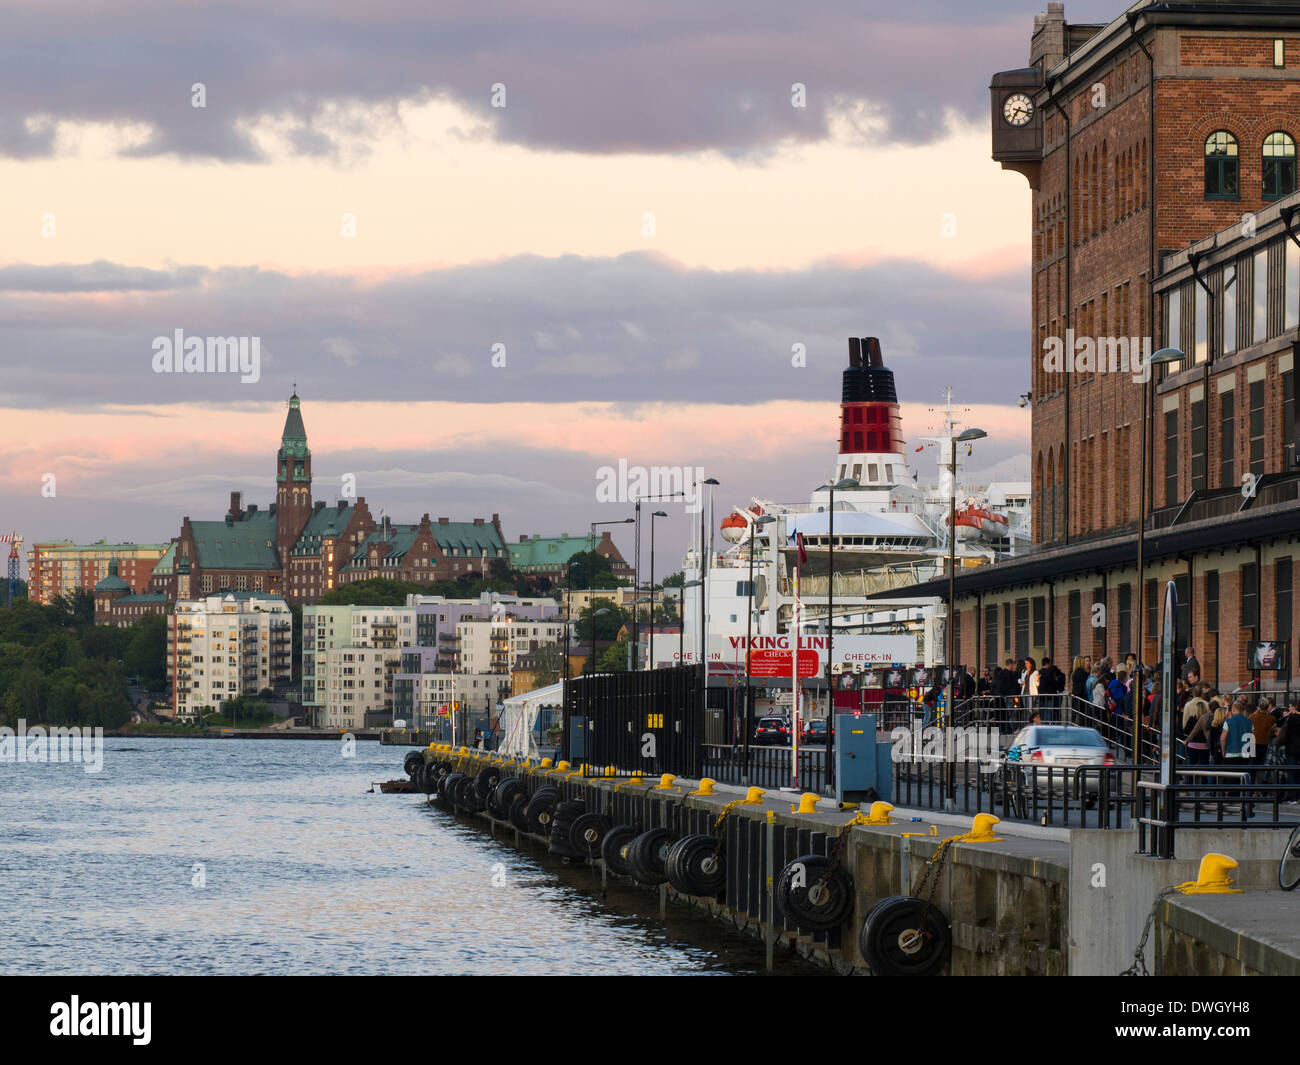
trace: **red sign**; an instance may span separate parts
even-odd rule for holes
[[[750,656],[750,674],[757,677],[788,677],[791,673],[791,654],[790,650],[766,649],[751,651]],[[815,649],[799,648],[799,676],[803,678],[817,676],[819,671],[819,655]]]

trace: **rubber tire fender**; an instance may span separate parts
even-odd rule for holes
[[[486,799],[488,794],[495,788],[502,778],[502,769],[498,766],[486,766],[479,771],[475,779],[475,790],[480,798]]]
[[[665,864],[669,883],[679,891],[689,895],[701,897],[716,897],[723,889],[725,882],[725,864],[718,839],[711,834],[697,834],[684,837],[676,842],[669,852]]]
[[[881,900],[871,909],[863,923],[859,936],[859,944],[863,957],[875,976],[937,976],[948,966],[951,959],[952,933],[948,919],[938,907],[929,901],[908,896],[892,896]]]
[[[790,919],[801,932],[829,931],[838,928],[848,916],[854,901],[852,880],[843,866],[837,867],[833,875],[827,878],[830,862],[826,856],[810,854],[798,857],[783,869],[777,882],[775,895],[780,911]],[[814,888],[819,888],[817,899],[809,897]],[[795,886],[801,880],[801,886]]]
[[[601,856],[610,871],[621,876],[631,876],[631,871],[622,853],[641,832],[637,827],[629,825],[619,825],[608,829],[601,842]]]
[[[507,819],[521,832],[526,833],[530,830],[525,815],[529,800],[525,794],[521,793],[515,795],[512,799],[507,810]]]
[[[602,843],[610,828],[610,821],[605,815],[589,812],[580,815],[571,823],[569,836],[571,847],[580,856],[590,860],[602,854]]]
[[[403,763],[403,770],[407,775],[413,779],[416,769],[424,765],[423,751],[411,751],[406,756]]]
[[[526,795],[526,790],[522,781],[515,777],[509,777],[501,780],[495,789],[499,805],[503,811],[508,811],[513,800],[516,795]]]
[[[454,772],[441,777],[439,782],[438,793],[441,798],[453,806],[457,805],[457,798],[461,782],[467,779],[463,773]]]
[[[549,836],[554,819],[557,802],[554,797],[543,794],[535,794],[529,802],[524,811],[524,816],[530,833],[541,836]]]
[[[633,877],[640,882],[649,886],[656,886],[667,881],[665,862],[667,852],[672,842],[672,832],[666,828],[653,828],[636,837],[627,847],[626,862]]]

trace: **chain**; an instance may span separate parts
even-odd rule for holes
[[[865,815],[859,813],[841,827],[829,855],[830,861],[826,874],[821,880],[825,882],[831,878],[840,865],[847,845],[852,827],[870,823]]]
[[[941,870],[952,844],[971,840],[976,838],[972,832],[960,835],[949,837],[941,841],[935,853],[929,860],[921,880],[913,894],[912,898],[920,898],[923,890],[926,892],[925,901],[933,905],[933,897],[939,883]]]
[[[1150,935],[1159,906],[1162,901],[1179,891],[1178,887],[1166,887],[1157,894],[1147,917],[1139,943],[1134,953],[1134,959],[1128,968],[1121,972],[1120,976],[1151,976],[1147,968],[1144,954],[1147,941]]]

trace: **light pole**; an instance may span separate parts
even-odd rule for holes
[[[594,676],[595,670],[596,636],[596,617],[610,612],[609,608],[592,609],[594,606],[594,599],[589,605],[589,609],[591,625],[591,652],[588,667],[585,671]]]
[[[944,719],[945,737],[945,751],[952,751],[952,722],[954,711],[954,696],[953,685],[955,661],[957,653],[955,639],[955,551],[956,529],[955,519],[957,444],[967,442],[986,437],[987,433],[983,429],[971,428],[951,438],[949,540],[948,567],[948,594],[946,628],[946,686]],[[950,759],[947,763],[945,795],[945,809],[955,810],[955,765]]]
[[[701,674],[700,705],[701,714],[707,705],[708,662],[707,653],[707,623],[706,600],[707,591],[706,558],[711,562],[711,553],[706,536],[706,514],[711,510],[711,506],[705,507],[702,495],[700,499],[701,508],[699,570],[701,583],[700,596],[700,641],[702,670]],[[720,482],[714,478],[708,478],[698,483],[702,485],[717,486]],[[710,491],[710,505],[713,499]]]
[[[1151,382],[1155,365],[1164,365],[1184,359],[1186,353],[1175,347],[1167,347],[1154,352],[1148,361],[1142,395],[1141,457],[1138,525],[1137,534],[1137,643],[1136,652],[1138,676],[1136,680],[1133,721],[1133,765],[1141,764],[1141,707],[1146,605],[1144,574],[1145,524],[1147,515],[1147,493],[1148,453],[1155,450],[1149,446],[1150,432],[1148,428]]]
[[[655,622],[654,596],[655,590],[655,566],[654,559],[655,551],[654,547],[655,537],[655,518],[668,517],[667,513],[660,509],[650,514],[650,578],[649,582],[650,602],[649,620],[650,624],[650,642],[652,647]]]
[[[753,517],[750,522],[749,569],[747,588],[747,628],[745,654],[745,685],[743,735],[743,766],[742,785],[749,786],[749,743],[752,726],[752,675],[751,671],[755,536],[759,526],[770,524],[778,520],[772,514]]]
[[[827,632],[828,636],[825,675],[827,698],[827,782],[833,784],[833,763],[834,743],[833,739],[834,707],[832,672],[833,646],[834,566],[834,496],[836,490],[849,490],[860,487],[856,478],[843,478],[822,487],[829,491],[828,566]]]
[[[634,644],[629,644],[628,652],[629,662],[629,672],[633,669],[633,661],[634,657],[636,661],[635,669],[640,670],[640,661],[639,632]],[[633,604],[634,616],[638,612],[640,604],[653,601],[651,596],[639,596],[634,599]],[[651,627],[651,643],[653,636],[653,627]]]

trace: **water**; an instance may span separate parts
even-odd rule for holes
[[[631,888],[612,889],[604,901],[591,868],[558,864],[537,845],[525,852],[492,839],[482,827],[424,803],[424,796],[366,793],[371,782],[399,777],[406,749],[359,742],[351,759],[330,741],[130,739],[106,739],[103,773],[87,775],[80,766],[0,763],[0,804],[5,824],[0,843],[0,920],[5,930],[0,972],[60,974],[737,974],[763,972],[763,944],[710,919],[671,906],[660,920],[656,896]],[[780,958],[778,972],[820,972],[810,966]]]

